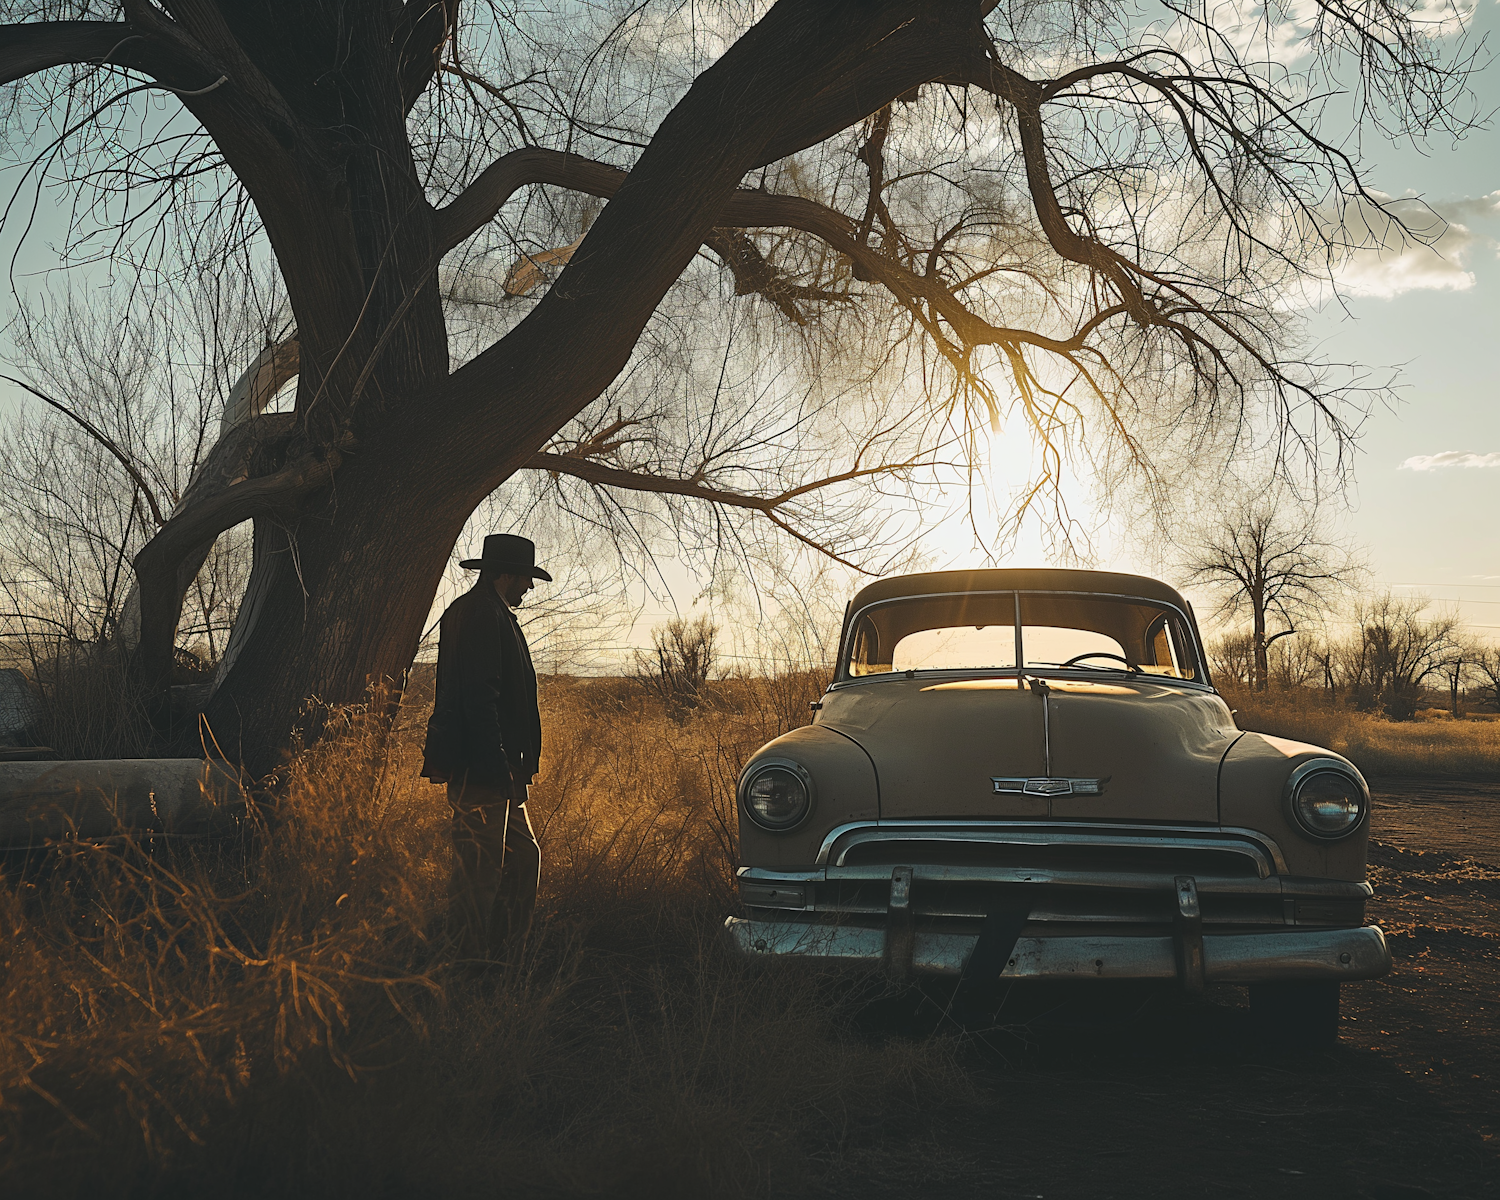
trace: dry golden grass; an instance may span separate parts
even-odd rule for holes
[[[1500,721],[1485,719],[1451,719],[1446,713],[1427,711],[1411,722],[1391,722],[1379,716],[1327,703],[1314,693],[1275,691],[1261,694],[1225,691],[1225,698],[1236,711],[1236,721],[1240,728],[1308,742],[1336,751],[1352,760],[1368,777],[1424,775],[1451,777],[1500,776]]]
[[[744,753],[805,715],[810,677],[723,686],[713,707],[676,724],[623,684],[555,682],[544,695],[548,750],[531,807],[546,855],[539,918],[525,961],[499,976],[468,980],[449,967],[442,933],[447,864],[446,808],[440,791],[416,779],[423,711],[406,708],[389,738],[362,712],[338,713],[321,743],[291,763],[277,798],[234,845],[72,845],[46,860],[7,863],[0,901],[0,1189],[11,1195],[344,1195],[687,1196],[765,1194],[858,1131],[965,1093],[950,1042],[870,1044],[851,1032],[849,988],[809,976],[754,974],[724,955],[714,936],[730,904],[730,784]]]

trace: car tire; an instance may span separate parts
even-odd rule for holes
[[[1250,984],[1249,995],[1252,1021],[1259,1037],[1270,1046],[1309,1048],[1333,1045],[1338,1039],[1340,1004],[1338,983],[1319,982]]]

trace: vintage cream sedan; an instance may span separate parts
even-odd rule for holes
[[[1196,994],[1210,983],[1250,984],[1251,1009],[1262,1028],[1305,1043],[1337,1037],[1339,984],[1385,974],[1392,963],[1382,930],[1365,922],[1369,790],[1348,760],[1322,748],[1241,730],[1210,680],[1193,610],[1172,588],[1150,578],[1094,571],[997,569],[916,574],[880,580],[862,589],[847,608],[836,674],[809,724],[768,743],[750,758],[738,782],[742,916],[727,918],[725,932],[737,952],[754,959],[798,959],[882,968],[900,981],[923,974],[981,981],[1163,980]]]

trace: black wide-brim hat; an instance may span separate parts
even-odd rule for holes
[[[505,534],[491,534],[484,539],[481,558],[462,560],[459,564],[462,569],[481,570],[494,574],[507,574],[526,575],[552,583],[552,575],[535,565],[535,544],[529,539],[517,535]]]

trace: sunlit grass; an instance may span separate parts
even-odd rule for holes
[[[791,1171],[806,1171],[806,1146],[836,1144],[845,1129],[965,1093],[947,1042],[872,1046],[849,1033],[850,994],[814,977],[753,974],[723,954],[715,934],[732,901],[729,826],[733,777],[746,751],[805,716],[809,676],[722,687],[716,705],[675,722],[624,683],[553,684],[544,695],[548,751],[531,806],[546,856],[538,921],[525,961],[478,981],[451,968],[444,939],[447,814],[441,791],[416,778],[424,711],[406,709],[392,738],[363,712],[340,714],[322,744],[291,762],[277,797],[233,845],[75,845],[45,861],[9,862],[0,895],[0,1189],[11,1195],[116,1196],[194,1191],[214,1195],[731,1195],[766,1192]]]
[[[1226,698],[1236,710],[1236,722],[1241,728],[1314,743],[1343,754],[1369,776],[1426,775],[1457,777],[1500,775],[1500,720],[1450,720],[1445,713],[1425,712],[1414,722],[1392,722],[1377,715],[1325,703],[1314,693],[1274,691],[1259,695],[1246,692],[1226,692]]]

